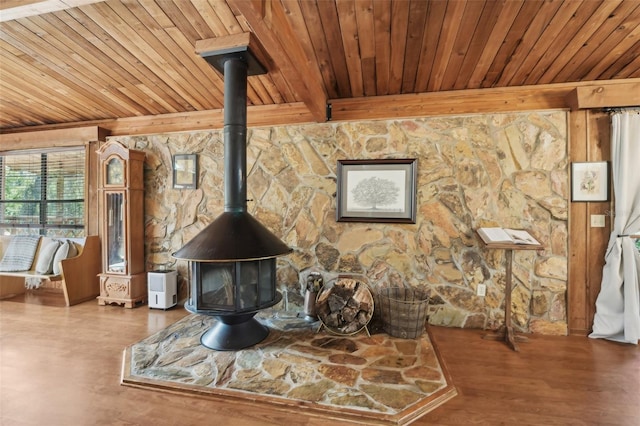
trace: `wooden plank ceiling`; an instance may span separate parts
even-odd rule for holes
[[[88,0],[4,0],[0,8],[0,132],[8,132],[64,123],[98,123],[102,120],[218,110],[223,106],[223,78],[194,52],[195,41],[251,31],[269,56],[268,74],[249,78],[248,105],[256,106],[302,105],[315,121],[325,121],[325,104],[331,100],[391,95],[602,80],[640,78],[640,1],[611,0],[486,1],[362,0],[116,0],[103,2]]]

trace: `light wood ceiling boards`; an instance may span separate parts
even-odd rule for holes
[[[252,31],[270,57],[267,74],[248,78],[248,105],[257,108],[289,105],[304,106],[313,121],[324,121],[326,102],[355,98],[562,83],[640,78],[640,1],[631,0],[559,0],[555,1],[437,0],[112,0],[104,2],[85,0],[59,0],[37,1],[6,0],[0,3],[0,131],[7,132],[46,125],[99,123],[110,120],[218,111],[223,105],[223,78],[195,53],[195,41]]]

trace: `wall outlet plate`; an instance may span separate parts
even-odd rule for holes
[[[591,227],[605,227],[605,215],[592,214],[590,217],[591,225]]]
[[[484,284],[478,284],[476,292],[478,296],[484,297],[486,294],[486,285]]]

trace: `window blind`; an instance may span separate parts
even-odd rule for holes
[[[75,229],[84,227],[85,167],[85,148],[80,148],[31,151],[19,151],[4,153],[0,156],[0,226],[4,228],[34,228],[42,230],[51,229]]]

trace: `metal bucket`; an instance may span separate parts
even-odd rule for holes
[[[410,339],[419,337],[424,332],[429,298],[427,289],[419,289],[394,287],[392,288],[382,288],[377,291],[378,299],[378,304],[377,308],[382,320],[384,330],[391,336],[401,338]]]

